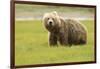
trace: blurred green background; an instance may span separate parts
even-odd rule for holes
[[[72,18],[83,19],[87,19],[85,18],[89,19],[93,19],[94,17],[94,9],[92,8],[88,8],[74,7],[60,6],[52,6],[48,5],[50,6],[46,5],[34,5],[20,4],[16,4],[15,8],[16,6],[16,19],[20,19],[18,20],[23,19],[31,19],[29,20],[36,19],[40,19],[44,16],[42,15],[48,12],[57,11],[59,15],[65,18]]]

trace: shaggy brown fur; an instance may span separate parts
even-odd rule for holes
[[[63,18],[59,17],[57,13],[56,12],[52,12],[50,13],[46,13],[43,18],[45,28],[49,31],[50,35],[49,33],[49,44],[52,45],[57,45],[57,42],[58,40],[61,45],[68,45],[77,44],[75,45],[80,44],[86,44],[87,40],[87,31],[85,27],[79,22],[75,20],[71,19],[68,19],[64,20]]]

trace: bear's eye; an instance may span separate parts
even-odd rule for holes
[[[47,18],[48,20],[50,19],[48,18]]]

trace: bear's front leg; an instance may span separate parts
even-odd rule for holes
[[[49,38],[49,44],[50,46],[55,45],[57,45],[57,39],[56,34],[52,33],[50,33]]]

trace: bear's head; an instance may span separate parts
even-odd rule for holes
[[[53,32],[57,29],[59,28],[60,24],[61,23],[60,18],[55,10],[54,12],[46,13],[44,14],[43,21],[45,27],[49,32]]]

